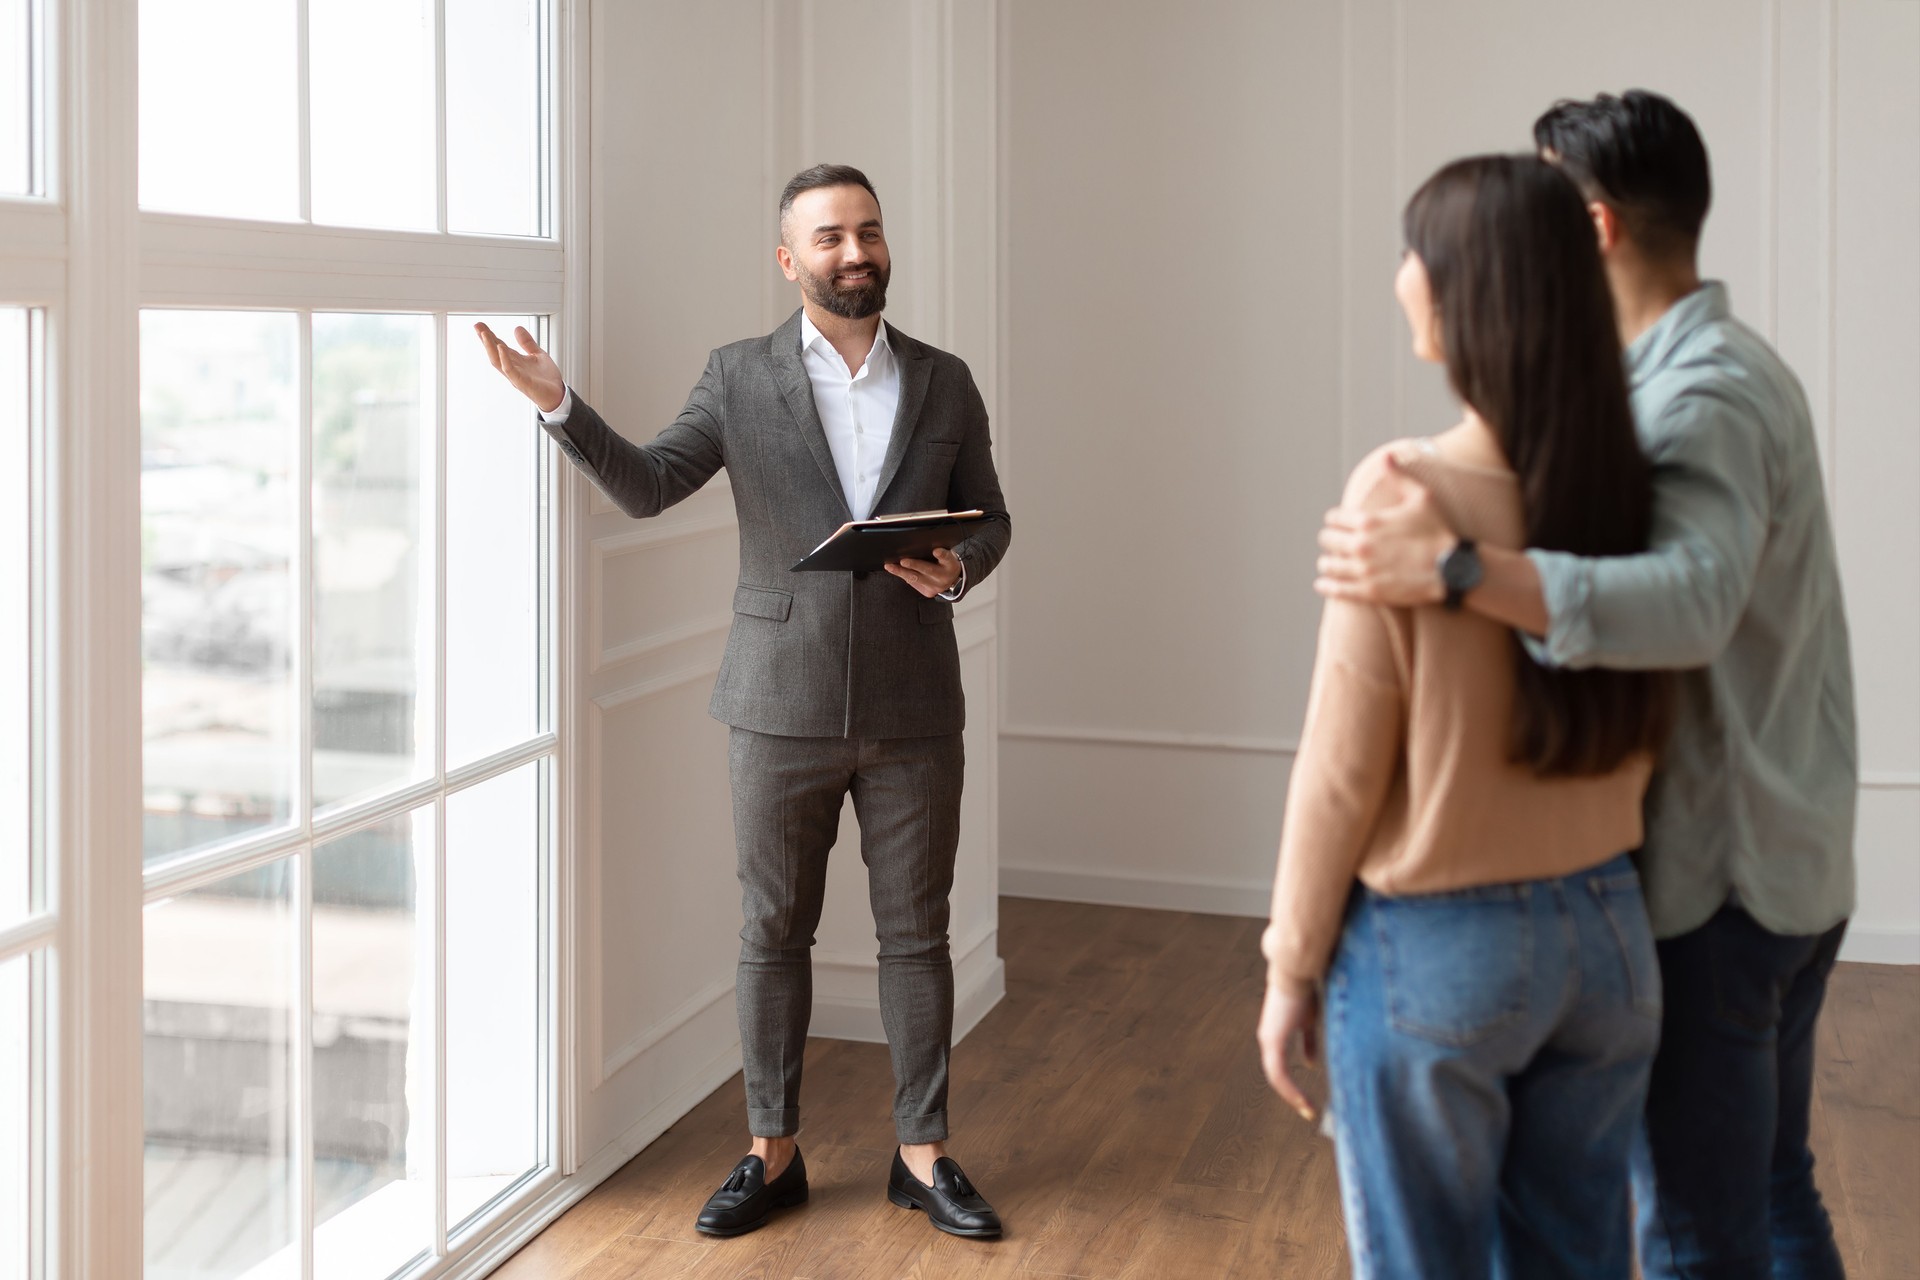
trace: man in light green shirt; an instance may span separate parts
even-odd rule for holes
[[[1836,1276],[1843,1274],[1807,1151],[1814,1024],[1854,898],[1853,829],[1858,775],[1854,695],[1839,575],[1809,408],[1797,380],[1760,336],[1732,318],[1723,285],[1699,280],[1695,251],[1711,194],[1706,152],[1690,119],[1666,98],[1638,91],[1557,105],[1535,124],[1535,140],[1588,197],[1615,298],[1641,442],[1655,468],[1655,513],[1648,552],[1609,560],[1460,543],[1423,494],[1390,513],[1333,512],[1323,533],[1319,588],[1326,595],[1383,604],[1464,606],[1518,628],[1538,661],[1566,667],[1683,668],[1678,724],[1649,792],[1640,867],[1662,960],[1665,1007],[1636,1179],[1643,1275]]]

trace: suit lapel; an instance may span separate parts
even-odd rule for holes
[[[781,392],[801,434],[833,493],[837,496],[848,519],[852,519],[850,504],[842,488],[838,472],[814,401],[812,385],[800,358],[800,312],[796,311],[769,339],[769,359]]]
[[[917,427],[930,382],[933,363],[918,343],[889,326],[891,348],[899,365],[900,381],[900,396],[887,451],[876,488],[875,512],[880,512],[888,489],[903,462],[912,437]]]

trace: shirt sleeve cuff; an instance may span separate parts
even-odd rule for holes
[[[1550,667],[1582,666],[1594,649],[1591,567],[1581,558],[1564,552],[1533,549],[1526,552],[1538,572],[1550,629],[1544,639],[1522,634],[1522,641],[1535,661]]]
[[[946,592],[941,593],[938,598],[954,602],[958,601],[964,594],[967,586],[967,572],[965,563],[963,558],[960,563],[961,570],[959,579],[954,586]]]
[[[543,423],[549,425],[560,425],[564,423],[570,414],[573,405],[574,397],[570,385],[565,390],[562,401],[552,412],[540,411],[540,416]]]

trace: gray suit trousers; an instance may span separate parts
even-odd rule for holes
[[[947,1092],[955,990],[949,942],[949,900],[958,841],[964,753],[960,734],[913,738],[784,737],[733,727],[729,738],[732,793],[744,915],[737,990],[750,1133],[759,1137],[791,1136],[798,1131],[802,1066],[812,1001],[810,954],[823,906],[828,855],[836,838],[843,797],[851,793],[858,820],[878,947],[879,1000],[895,1076],[894,1120],[901,1143],[927,1143],[947,1139]]]

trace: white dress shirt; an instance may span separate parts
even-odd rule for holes
[[[850,373],[843,358],[803,311],[800,320],[801,361],[812,387],[815,408],[826,437],[847,506],[856,520],[870,519],[877,496],[878,483],[892,435],[900,394],[900,373],[884,321],[877,326],[875,339],[858,373]],[[563,423],[572,408],[573,394],[569,385],[557,409],[540,414],[549,425]],[[940,598],[956,600],[965,592],[966,576],[963,563],[959,582]]]
[[[880,322],[872,345],[857,373],[850,373],[840,354],[803,311],[800,322],[801,358],[812,387],[817,414],[824,429],[848,507],[856,521],[871,518],[880,474],[891,438],[900,395],[899,368],[890,347],[887,324]]]

